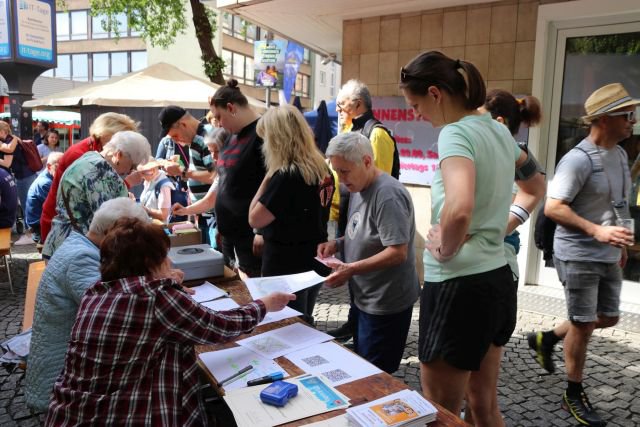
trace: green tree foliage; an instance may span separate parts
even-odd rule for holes
[[[584,55],[589,54],[609,54],[636,55],[640,53],[640,32],[628,33],[597,36],[575,37],[567,40],[567,53],[580,54]]]
[[[130,29],[141,32],[141,36],[153,46],[157,46],[165,48],[171,45],[178,34],[184,34],[187,24],[185,15],[187,11],[186,6],[188,4],[191,8],[196,35],[202,55],[203,67],[205,73],[213,83],[224,84],[222,73],[224,62],[216,53],[212,42],[216,27],[216,15],[214,11],[206,7],[198,0],[190,0],[187,4],[181,0],[90,0],[91,15],[103,17],[102,24],[103,28],[119,37],[118,30],[118,15],[125,14]],[[64,8],[64,0],[61,0]]]

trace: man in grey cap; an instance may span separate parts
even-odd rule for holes
[[[162,109],[158,117],[162,128],[161,135],[162,139],[159,144],[155,158],[159,159],[174,160],[177,165],[164,168],[167,174],[175,179],[176,189],[189,190],[193,196],[192,202],[196,202],[206,195],[213,180],[215,166],[212,161],[209,151],[203,139],[204,127],[200,122],[184,109],[178,106],[170,105]],[[199,215],[199,226],[202,232],[203,243],[210,243],[208,230],[210,225],[215,225],[215,220],[212,211]],[[178,201],[184,205],[183,201]]]
[[[568,384],[561,403],[582,425],[601,426],[607,425],[591,405],[583,388],[582,383],[588,343],[594,329],[615,326],[619,319],[619,306],[623,267],[627,259],[626,246],[634,244],[633,221],[630,217],[628,200],[631,184],[627,154],[617,143],[631,136],[636,119],[636,106],[640,104],[640,100],[632,99],[621,84],[613,83],[596,90],[585,102],[586,116],[582,117],[590,126],[589,135],[563,157],[558,165],[553,179],[548,188],[548,196],[545,206],[544,214],[558,224],[554,238],[554,263],[564,287],[569,320],[549,331],[528,334],[528,344],[536,353],[536,359],[545,370],[554,372],[552,356],[554,345],[564,338],[564,352]]]

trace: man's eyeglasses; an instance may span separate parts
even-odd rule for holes
[[[632,110],[634,111],[626,111],[610,113],[606,114],[608,116],[626,116],[626,120],[630,122],[634,121],[636,118],[636,110]]]

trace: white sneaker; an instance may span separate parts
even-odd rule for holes
[[[14,242],[14,245],[19,246],[24,245],[35,244],[35,243],[29,234],[23,234],[18,240]]]

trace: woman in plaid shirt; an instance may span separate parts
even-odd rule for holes
[[[205,410],[200,396],[194,345],[217,343],[250,331],[262,320],[267,312],[281,310],[295,295],[274,293],[234,310],[213,312],[192,300],[171,277],[168,257],[169,239],[159,226],[128,218],[119,220],[105,238],[101,246],[101,281],[88,289],[83,297],[72,331],[63,372],[56,382],[46,421],[47,426],[91,424],[139,426],[207,426]]]

